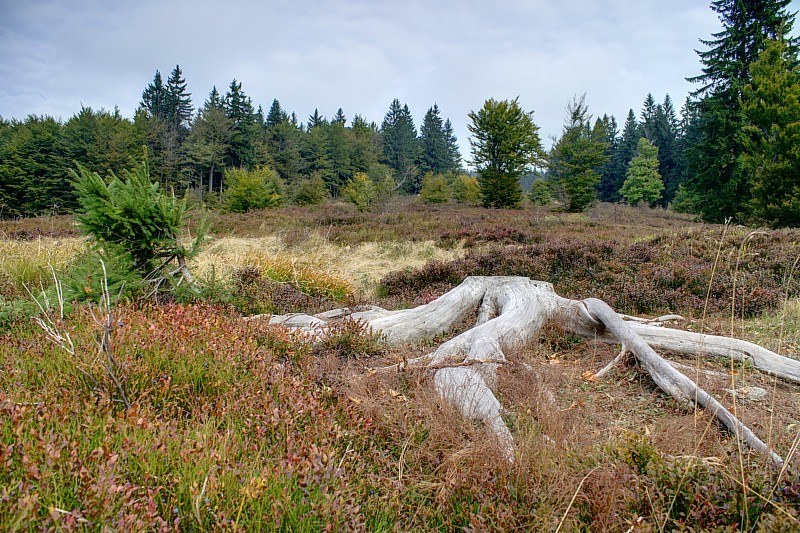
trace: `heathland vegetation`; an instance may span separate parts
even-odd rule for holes
[[[630,359],[602,379],[590,377],[616,355],[616,348],[600,342],[584,342],[555,328],[545,330],[537,343],[509,356],[495,384],[517,447],[516,462],[508,464],[485,429],[461,417],[432,391],[430,370],[371,371],[429,351],[439,340],[393,348],[355,321],[328,324],[324,343],[245,316],[263,313],[318,312],[337,307],[373,304],[397,309],[429,302],[471,275],[520,275],[552,281],[558,293],[575,298],[598,295],[623,313],[653,316],[678,312],[688,319],[677,328],[738,336],[790,355],[800,346],[796,230],[752,231],[741,227],[705,225],[662,210],[600,204],[579,215],[539,207],[497,211],[397,197],[372,214],[340,202],[302,208],[290,206],[241,214],[207,213],[208,241],[189,262],[199,292],[167,290],[148,298],[125,296],[111,309],[100,307],[101,286],[87,284],[89,301],[62,313],[52,287],[87,260],[86,245],[70,216],[2,222],[2,295],[7,311],[44,290],[42,326],[14,313],[6,313],[0,338],[3,471],[0,475],[2,527],[117,528],[248,529],[437,529],[630,529],[796,528],[799,508],[797,387],[763,375],[747,364],[677,358],[686,373],[720,398],[789,462],[781,469],[741,445],[705,411],[687,407],[654,388],[645,370]]]
[[[157,71],[134,118],[85,108],[63,124],[47,116],[0,123],[0,260],[0,529],[239,530],[438,530],[787,531],[800,529],[798,384],[759,372],[759,361],[670,354],[671,368],[699,384],[763,440],[773,456],[754,450],[740,432],[726,430],[698,399],[670,396],[648,363],[607,342],[602,320],[588,340],[557,320],[496,360],[413,362],[512,307],[501,293],[490,297],[448,330],[398,345],[363,319],[323,313],[324,322],[304,316],[342,308],[380,315],[385,309],[408,309],[435,301],[470,276],[520,276],[548,282],[566,299],[600,298],[624,315],[651,316],[681,331],[739,337],[796,360],[800,344],[799,230],[800,196],[794,183],[800,170],[798,54],[787,0],[745,2],[713,1],[724,28],[703,44],[701,85],[678,117],[668,95],[660,105],[648,94],[639,120],[631,110],[620,135],[614,116],[593,120],[582,96],[569,101],[563,133],[546,152],[531,113],[514,100],[490,99],[469,115],[473,171],[464,170],[451,124],[433,104],[417,133],[409,108],[394,99],[380,127],[357,115],[349,122],[340,108],[330,120],[315,111],[304,124],[274,101],[267,113],[254,106],[235,79],[223,96],[214,88],[196,114],[179,66],[165,82]],[[491,399],[501,406],[491,432],[440,389],[439,372],[455,369],[471,379],[476,365],[491,365]],[[574,322],[593,320],[588,300],[577,304]]]

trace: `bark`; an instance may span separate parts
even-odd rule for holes
[[[498,366],[506,362],[506,355],[534,342],[545,325],[554,324],[577,335],[618,343],[635,356],[660,388],[680,401],[697,404],[709,410],[735,435],[755,450],[768,454],[771,460],[780,465],[782,459],[713,397],[656,353],[654,348],[680,353],[722,357],[751,362],[756,369],[800,384],[800,361],[787,358],[745,341],[670,329],[642,320],[625,320],[602,301],[590,298],[582,301],[563,298],[555,293],[551,284],[522,277],[469,277],[457,287],[430,303],[413,309],[389,311],[376,307],[363,311],[338,310],[313,316],[299,314],[269,317],[270,323],[300,329],[316,336],[327,320],[348,316],[365,321],[374,331],[381,332],[390,344],[413,343],[448,332],[469,317],[478,315],[473,327],[443,343],[432,353],[396,366],[422,367],[432,370],[434,385],[442,397],[458,408],[464,416],[483,421],[498,438],[510,461],[514,456],[513,438],[502,418],[502,407],[492,390]],[[681,317],[669,316],[656,319],[658,324]]]

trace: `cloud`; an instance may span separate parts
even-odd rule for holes
[[[614,114],[621,123],[630,107],[637,113],[648,91],[659,101],[669,92],[678,107],[691,87],[683,78],[700,72],[694,48],[720,26],[714,12],[694,0],[676,0],[672,2],[500,0],[494,2],[442,0],[309,0],[237,1],[141,0],[137,2],[106,2],[98,0],[0,0],[0,49],[5,59],[0,65],[0,116],[21,118],[31,113],[67,118],[84,106],[119,108],[130,117],[157,68],[165,75],[180,63],[196,105],[200,105],[214,84],[223,94],[233,77],[242,82],[244,91],[267,110],[274,97],[304,120],[316,108],[329,117],[341,106],[350,118],[356,113],[380,123],[393,97],[409,104],[418,124],[434,101],[453,122],[463,153],[468,153],[467,113],[480,107],[486,98],[519,98],[531,110],[544,138],[560,134],[565,107],[572,96],[586,93],[592,114]]]

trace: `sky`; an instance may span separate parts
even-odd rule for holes
[[[583,94],[593,116],[614,115],[621,127],[631,107],[637,115],[648,92],[660,103],[668,93],[679,110],[693,85],[684,80],[701,72],[696,49],[706,49],[699,41],[722,29],[717,16],[703,0],[295,0],[0,0],[0,117],[22,119],[29,114],[49,115],[66,121],[82,107],[118,109],[131,118],[157,68],[165,77],[179,63],[196,107],[201,106],[214,84],[223,94],[233,78],[241,82],[243,91],[267,111],[274,98],[305,122],[315,108],[329,118],[341,107],[349,120],[357,113],[379,125],[394,97],[409,106],[418,128],[426,111],[436,102],[443,117],[451,120],[465,159],[469,160],[468,112],[480,109],[486,99],[517,99],[533,116],[546,148],[562,132],[568,101]],[[800,0],[794,0],[789,9],[800,10]]]

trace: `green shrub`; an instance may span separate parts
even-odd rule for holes
[[[458,204],[476,205],[480,204],[481,200],[480,189],[477,178],[463,174],[456,177],[451,185],[452,197]]]
[[[295,185],[291,193],[292,203],[299,206],[318,205],[326,202],[329,196],[328,189],[319,173],[315,173],[308,178],[302,180]]]
[[[423,176],[420,195],[424,203],[435,204],[446,203],[449,199],[450,194],[447,182],[444,176],[440,174],[435,175],[430,171]]]
[[[224,210],[239,213],[245,213],[251,210],[278,207],[282,204],[284,195],[282,181],[275,171],[266,167],[261,167],[251,171],[242,168],[236,169],[226,169],[225,174],[225,182],[227,186],[222,196]]]
[[[363,173],[356,173],[344,189],[343,193],[346,199],[355,205],[360,212],[365,212],[370,211],[377,197],[378,189],[369,176]]]
[[[533,182],[533,183],[527,195],[529,200],[535,205],[540,206],[548,205],[552,199],[552,191],[545,181],[540,179]]]

